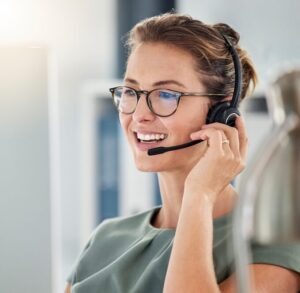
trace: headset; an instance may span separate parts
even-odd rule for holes
[[[226,36],[222,34],[222,36],[225,40],[225,44],[231,55],[233,60],[235,73],[234,91],[230,102],[220,102],[211,107],[207,115],[206,123],[208,124],[216,122],[222,123],[234,127],[235,125],[235,120],[237,116],[240,116],[240,112],[237,108],[241,93],[242,89],[242,75],[243,75],[241,63],[237,52]],[[199,143],[204,140],[195,140],[182,144],[173,146],[165,147],[161,147],[153,148],[148,150],[148,156],[156,155],[164,153],[170,151],[181,149],[192,146]]]
[[[213,106],[209,111],[207,117],[207,124],[217,122],[225,124],[230,126],[234,126],[235,122],[236,116],[240,116],[240,113],[237,107],[241,93],[242,87],[242,69],[239,57],[237,52],[233,45],[231,44],[226,36],[222,35],[225,41],[226,46],[231,54],[233,60],[235,72],[235,82],[233,95],[230,103],[228,102],[220,102]]]

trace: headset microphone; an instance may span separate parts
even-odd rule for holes
[[[236,117],[241,115],[240,114],[237,108],[238,103],[242,88],[242,69],[239,57],[237,51],[227,38],[223,35],[226,45],[232,57],[234,65],[235,73],[235,81],[234,90],[231,102],[222,102],[218,103],[211,108],[207,116],[207,124],[217,122],[225,124],[230,126],[234,126]],[[161,154],[170,151],[186,148],[202,142],[204,140],[195,140],[182,144],[174,146],[166,147],[161,147],[153,148],[148,150],[148,154],[149,156]]]
[[[148,150],[148,155],[152,156],[153,155],[161,154],[166,152],[180,149],[192,146],[199,143],[203,141],[204,140],[193,140],[195,141],[190,141],[190,142],[179,145],[167,147],[161,147],[153,148]]]

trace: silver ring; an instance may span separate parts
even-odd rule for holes
[[[223,141],[222,139],[222,144],[229,144],[229,140],[228,139],[224,139]]]

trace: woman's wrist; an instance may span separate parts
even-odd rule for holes
[[[213,191],[209,190],[195,190],[192,188],[185,188],[182,203],[182,207],[192,208],[203,209],[213,212],[216,196]]]

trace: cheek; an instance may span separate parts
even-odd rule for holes
[[[121,113],[119,115],[119,120],[122,128],[126,133],[127,128],[128,129],[131,119],[131,115],[125,115]]]
[[[185,112],[188,113],[188,119],[192,120],[198,124],[202,124],[201,125],[206,123],[206,120],[209,109],[209,104],[198,101],[193,101],[195,102],[193,106],[194,107],[189,107],[189,109]],[[198,102],[200,103],[195,103]]]
[[[207,106],[209,105],[202,105],[198,107],[197,106],[191,107],[182,107],[178,112],[177,110],[176,115],[169,117],[173,119],[172,121],[166,121],[166,124],[168,124],[168,128],[173,130],[177,133],[181,133],[185,136],[189,136],[191,132],[195,131],[200,130],[203,125],[206,124],[206,119],[209,107]]]

